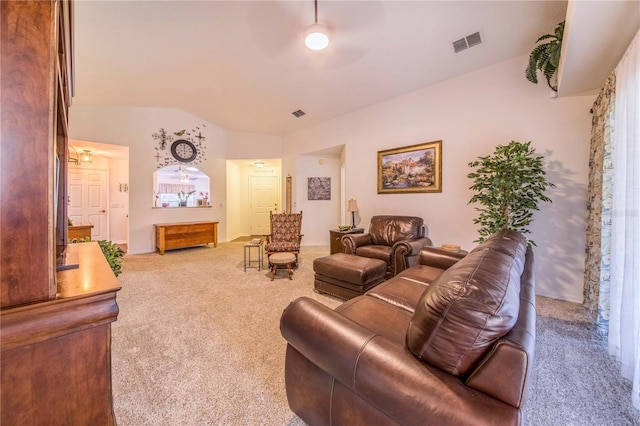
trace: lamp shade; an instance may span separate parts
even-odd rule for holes
[[[321,50],[327,47],[329,43],[329,33],[326,27],[316,23],[307,28],[305,32],[305,44],[309,49],[314,50]]]
[[[355,199],[352,199],[348,200],[348,206],[347,211],[349,212],[353,212],[358,211],[358,208],[357,203]]]

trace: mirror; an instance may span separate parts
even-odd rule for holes
[[[192,166],[172,165],[161,168],[154,172],[153,178],[154,192],[154,207],[163,208],[188,207],[206,207],[210,205],[210,180],[208,176],[197,168]]]

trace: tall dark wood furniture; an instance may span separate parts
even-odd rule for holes
[[[59,425],[78,424],[115,425],[112,404],[111,375],[111,324],[117,317],[116,293],[120,288],[97,243],[67,244],[67,116],[73,89],[73,2],[65,0],[44,1],[0,1],[0,103],[0,351],[0,424]],[[78,268],[57,272],[57,265],[63,269],[74,263]]]

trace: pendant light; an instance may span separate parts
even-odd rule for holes
[[[314,50],[321,50],[327,47],[329,43],[329,33],[326,27],[319,24],[318,23],[317,0],[314,0],[315,18],[315,23],[306,29],[305,34],[305,44],[309,49]]]

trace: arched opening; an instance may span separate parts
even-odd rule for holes
[[[154,195],[154,207],[163,208],[190,207],[204,207],[209,206],[210,194],[210,178],[204,173],[197,168],[192,166],[172,165],[158,169],[153,175]]]

